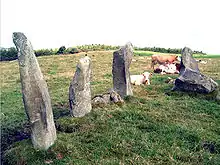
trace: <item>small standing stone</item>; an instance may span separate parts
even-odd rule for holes
[[[127,43],[126,45],[122,47],[117,51],[116,50],[113,54],[113,64],[112,68],[113,80],[113,89],[123,98],[128,95],[133,95],[131,84],[129,68],[132,60],[133,54],[133,47],[131,43]]]
[[[69,95],[70,111],[71,115],[75,117],[82,117],[91,111],[92,108],[91,103],[91,91],[90,87],[91,71],[91,59],[87,56],[85,57],[80,59],[74,76],[69,88]]]
[[[31,127],[31,132],[32,142],[35,148],[40,149],[44,149],[44,150],[48,149],[52,145],[53,145],[56,138],[56,130],[54,122],[50,98],[47,86],[42,74],[37,60],[35,56],[34,51],[30,42],[27,38],[23,33],[13,33],[13,41],[18,51],[18,58],[20,74],[22,89],[23,99],[25,110],[29,120]]]

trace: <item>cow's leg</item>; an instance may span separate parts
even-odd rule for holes
[[[153,60],[152,59],[151,67],[154,71],[154,65],[157,63]]]

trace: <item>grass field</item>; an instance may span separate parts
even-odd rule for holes
[[[32,148],[30,139],[22,140],[29,137],[29,131],[26,117],[22,101],[21,86],[17,61],[7,62],[1,62],[0,68],[2,72],[1,81],[1,119],[2,141],[2,148],[7,150],[4,158],[5,164],[9,164],[13,165],[18,164],[38,165],[49,164],[153,164],[220,164],[220,103],[211,99],[211,95],[204,95],[170,91],[173,85],[164,83],[168,76],[175,78],[179,75],[165,75],[153,74],[150,86],[133,86],[134,96],[126,98],[126,104],[122,106],[114,105],[110,105],[103,108],[94,108],[91,113],[82,118],[72,118],[68,116],[68,91],[69,85],[75,71],[77,62],[79,58],[84,56],[84,53],[71,55],[51,56],[37,57],[44,76],[47,82],[52,102],[53,110],[58,132],[58,137],[56,143],[47,151],[37,151]],[[105,92],[112,87],[112,51],[101,51],[99,52],[87,52],[88,56],[92,58],[92,80],[91,84],[92,92],[92,96]],[[199,64],[201,72],[209,76],[220,83],[220,57],[216,58],[210,57],[201,59],[207,61],[207,64]],[[150,52],[146,52],[147,56],[134,56],[135,62],[132,62],[130,70],[131,74],[139,74],[145,71],[150,71]],[[8,146],[12,141],[23,140],[12,144],[9,148]]]

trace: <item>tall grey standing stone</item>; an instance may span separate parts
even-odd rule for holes
[[[35,148],[40,149],[46,150],[53,144],[56,139],[56,130],[54,122],[50,98],[47,86],[42,74],[37,60],[35,56],[34,51],[30,42],[27,38],[23,33],[17,32],[19,33],[13,33],[13,41],[18,51],[18,58],[20,74],[22,90],[24,106],[27,115],[31,126],[31,134],[32,142]]]
[[[180,69],[180,75],[175,81],[175,85],[173,89],[173,90],[188,91],[200,93],[210,93],[216,90],[218,86],[217,82],[216,82],[207,76],[200,73],[197,62],[196,61],[192,56],[192,50],[186,47],[185,47],[182,52],[182,55]]]
[[[91,71],[91,59],[87,56],[85,57],[80,59],[74,76],[69,88],[69,95],[70,111],[71,115],[75,117],[82,117],[91,111],[92,107],[91,102],[91,91],[90,87]]]
[[[128,95],[133,95],[131,84],[129,68],[132,60],[133,54],[133,47],[131,43],[127,43],[126,45],[122,47],[118,50],[113,53],[113,64],[112,68],[113,80],[113,89],[123,98]]]

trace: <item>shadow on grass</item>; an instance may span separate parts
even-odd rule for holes
[[[11,144],[12,144],[16,142],[31,138],[31,130],[30,125],[27,120],[22,123],[16,124],[11,124],[13,125],[1,128],[1,155],[3,155],[5,150],[9,149]],[[69,116],[69,111],[66,105],[62,106],[58,105],[54,106],[53,105],[53,110],[55,123],[57,122],[55,121],[61,117],[68,116]]]
[[[174,91],[171,90],[171,88],[169,91],[168,87],[165,91],[165,94],[168,96],[170,96],[174,98],[174,99],[177,98],[181,98],[179,99],[183,98],[188,97],[195,99],[198,99],[212,101],[218,103],[216,104],[220,104],[220,101],[216,100],[216,97],[218,93],[218,90],[217,90],[213,92],[208,94],[204,94],[193,92],[176,91]]]

